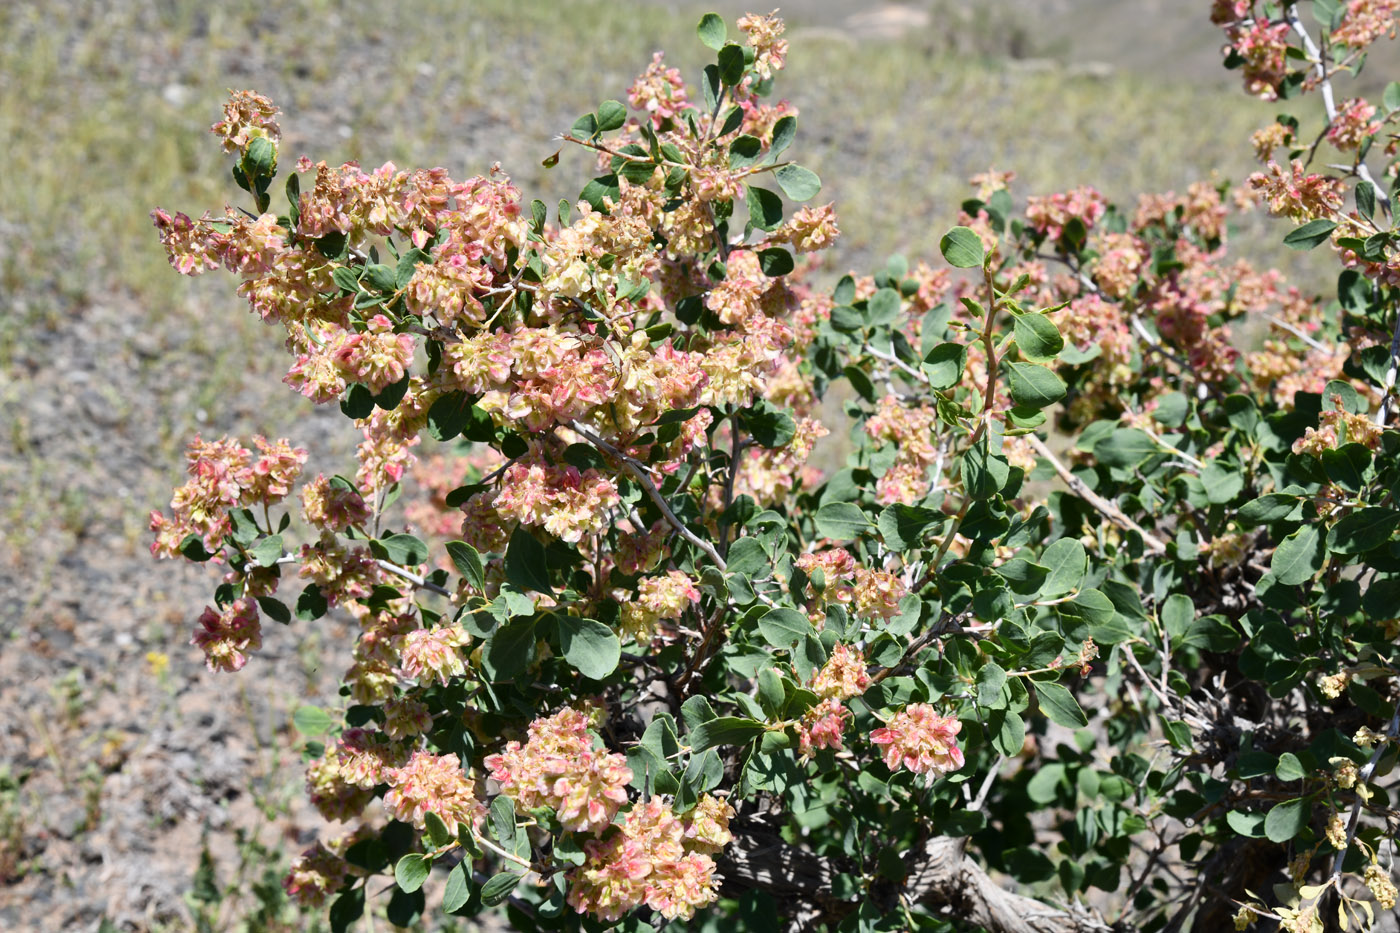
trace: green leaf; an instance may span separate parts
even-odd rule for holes
[[[885,545],[893,551],[900,552],[919,546],[925,533],[931,528],[942,525],[947,518],[943,511],[896,503],[883,510],[878,517],[877,525]]]
[[[1281,520],[1290,515],[1302,500],[1299,496],[1280,493],[1272,493],[1257,498],[1241,506],[1235,517],[1248,527],[1252,527]]]
[[[1041,409],[1057,402],[1065,397],[1067,388],[1063,380],[1049,368],[1038,364],[1013,362],[1004,364],[1008,372],[1009,393],[1018,406],[1033,409]]]
[[[202,539],[198,534],[190,533],[185,536],[178,548],[183,557],[193,562],[204,562],[210,560],[214,555],[206,550]]]
[[[1047,363],[1055,359],[1064,347],[1064,340],[1053,321],[1046,315],[1038,313],[1028,313],[1017,316],[1014,323],[1014,331],[1016,344],[1025,358],[1036,363]]]
[[[557,617],[565,660],[583,675],[594,680],[601,680],[609,676],[617,668],[620,658],[621,645],[617,634],[608,626],[594,620],[562,615]]]
[[[483,646],[483,667],[490,678],[495,681],[503,681],[515,676],[525,669],[534,658],[536,641],[534,620],[529,617],[520,617],[490,631]]]
[[[470,897],[472,889],[472,882],[469,870],[470,862],[464,859],[456,864],[449,874],[444,888],[442,908],[445,913],[451,914],[462,908]]]
[[[1276,777],[1282,781],[1294,781],[1301,780],[1307,775],[1298,756],[1290,752],[1284,752],[1279,757],[1275,772]]]
[[[872,525],[862,510],[854,504],[835,502],[821,506],[816,513],[815,522],[817,532],[820,536],[837,540],[853,540],[872,529]]]
[[[726,557],[728,573],[749,577],[765,578],[769,575],[771,560],[759,539],[755,537],[741,537],[733,542]]]
[[[481,890],[481,902],[487,907],[494,907],[506,901],[523,876],[513,872],[502,872],[494,876],[483,884]]]
[[[973,230],[964,226],[957,226],[948,231],[940,240],[940,250],[947,263],[958,268],[966,268],[981,267],[986,254],[981,240]]]
[[[1368,220],[1374,215],[1376,200],[1375,186],[1370,181],[1362,181],[1355,187],[1355,198],[1358,209]]]
[[[592,179],[583,189],[579,199],[589,203],[593,210],[603,213],[607,212],[606,199],[616,203],[620,196],[620,188],[617,174],[609,174]]]
[[[295,616],[302,621],[311,621],[321,617],[329,610],[328,602],[318,586],[313,583],[307,585],[298,597],[295,608]]]
[[[730,144],[728,152],[729,165],[731,169],[740,169],[747,168],[757,163],[763,157],[763,149],[761,140],[752,135],[744,134],[735,138]]]
[[[930,387],[936,390],[948,389],[958,384],[962,378],[967,357],[967,346],[950,342],[940,344],[932,348],[923,360],[922,369],[929,379]]]
[[[1159,450],[1152,438],[1139,428],[1121,428],[1115,430],[1106,437],[1101,438],[1094,444],[1093,452],[1097,460],[1105,466],[1131,469],[1136,467]]]
[[[759,229],[772,230],[781,225],[783,220],[783,204],[780,196],[768,189],[746,184],[746,206],[752,224]]]
[[[775,175],[780,188],[791,199],[798,202],[804,202],[814,197],[821,190],[821,181],[816,173],[800,165],[789,163],[777,169]]]
[[[274,173],[276,162],[276,150],[271,140],[265,137],[254,137],[248,144],[246,151],[242,160],[245,172],[252,178],[270,177]]]
[[[367,285],[377,291],[383,293],[391,293],[395,291],[397,286],[397,270],[385,264],[375,263],[366,267],[361,278],[361,283]]]
[[[743,48],[736,43],[728,43],[718,50],[718,58],[719,78],[723,85],[731,87],[736,86],[742,81],[746,68],[746,61]]]
[[[1226,814],[1226,822],[1232,830],[1241,835],[1252,838],[1261,838],[1264,834],[1265,815],[1261,813],[1241,811],[1231,811]]]
[[[522,526],[518,526],[511,536],[505,555],[505,573],[507,581],[524,590],[548,594],[552,592],[544,546],[538,541]]]
[[[985,434],[958,460],[965,489],[970,496],[977,499],[983,499],[993,495],[1004,486],[1009,477],[1009,465],[1004,458],[991,454],[988,438]]]
[[[765,725],[761,722],[752,719],[735,717],[720,717],[701,724],[690,732],[689,741],[693,754],[722,745],[734,745],[743,744],[767,731]]]
[[[1065,595],[1078,589],[1088,569],[1088,558],[1084,545],[1074,538],[1060,538],[1045,549],[1039,561],[1049,572],[1045,582],[1040,591],[1040,597],[1046,599]]]
[[[1309,580],[1321,569],[1323,554],[1321,538],[1316,527],[1312,525],[1305,525],[1283,540],[1276,549],[1271,560],[1270,569],[1279,582],[1285,585],[1297,585]]]
[[[751,407],[740,412],[740,422],[742,426],[760,446],[771,449],[783,447],[790,443],[796,434],[796,422],[789,411],[779,407],[764,399],[760,399]]]
[[[394,872],[395,880],[401,891],[411,893],[420,889],[430,874],[432,862],[420,853],[410,853],[399,859],[395,866]]]
[[[768,157],[770,161],[774,160],[791,145],[795,137],[797,125],[797,120],[793,115],[782,116],[775,124],[772,133],[772,141],[770,145]]]
[[[1400,523],[1400,512],[1388,508],[1368,507],[1352,513],[1343,518],[1327,533],[1327,550],[1341,554],[1362,554],[1386,544]]]
[[[274,620],[282,624],[289,624],[291,620],[291,613],[285,604],[274,597],[266,596],[257,596],[256,600],[258,605],[265,614]]]
[[[1035,682],[1034,687],[1038,698],[1041,711],[1054,723],[1072,729],[1084,728],[1088,723],[1086,716],[1069,690],[1059,683],[1049,682]]]
[[[494,438],[494,428],[489,415],[472,402],[471,397],[462,391],[452,391],[441,396],[430,406],[427,418],[428,434],[436,440],[447,441],[461,435],[472,441],[488,441]]]
[[[272,535],[263,539],[250,553],[257,565],[265,568],[274,566],[282,556],[283,550],[283,538],[279,535]]]
[[[615,100],[606,100],[597,108],[597,128],[599,132],[606,132],[620,128],[626,121],[627,108],[621,103]]]
[[[795,265],[792,255],[786,249],[775,248],[761,250],[758,254],[760,268],[764,275],[770,278],[775,278],[786,275],[794,271]]]
[[[329,908],[328,917],[332,933],[346,933],[351,925],[363,915],[365,891],[364,887],[355,887],[339,895]]]
[[[724,19],[713,11],[702,15],[697,28],[697,32],[700,40],[707,48],[717,52],[724,47],[727,36],[727,29]]]
[[[988,709],[999,709],[1005,707],[1005,701],[1002,697],[1002,692],[1007,682],[1007,673],[1000,665],[993,661],[989,661],[978,672],[976,681],[978,706]]]
[[[781,607],[771,609],[758,620],[758,627],[764,639],[775,648],[788,649],[812,632],[811,622],[805,614],[796,610]]]
[[[482,562],[478,551],[472,546],[462,541],[449,541],[445,547],[458,572],[474,590],[480,592],[485,590],[484,570]]]
[[[438,814],[432,811],[424,812],[425,834],[433,848],[441,848],[456,839],[455,835],[451,832]]]
[[[1337,225],[1334,221],[1322,219],[1315,219],[1292,231],[1283,238],[1283,243],[1293,249],[1298,250],[1310,250],[1327,240],[1332,231],[1336,229]]]
[[[405,534],[394,534],[371,542],[371,551],[378,557],[401,566],[410,567],[426,563],[428,556],[427,545],[420,539],[414,536]]]
[[[1201,473],[1200,480],[1206,491],[1207,501],[1214,505],[1222,505],[1230,503],[1244,488],[1244,477],[1239,469],[1224,466],[1217,462],[1208,465]]]
[[[1160,614],[1161,622],[1169,638],[1174,642],[1179,642],[1195,620],[1196,608],[1190,597],[1184,594],[1171,594],[1163,603]]]
[[[325,734],[331,729],[333,722],[329,714],[320,708],[312,705],[304,705],[297,708],[294,712],[292,720],[294,728],[303,735],[313,737]]]
[[[1265,834],[1270,841],[1276,843],[1286,842],[1296,837],[1307,827],[1311,813],[1310,798],[1296,798],[1279,803],[1269,810],[1264,823]]]
[[[1400,109],[1400,82],[1390,82],[1386,86],[1383,92],[1382,99],[1382,103],[1388,114]]]
[[[361,417],[370,417],[374,411],[374,396],[367,385],[362,382],[352,382],[346,388],[346,394],[340,401],[340,414],[357,419]]]

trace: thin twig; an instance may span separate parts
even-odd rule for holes
[[[1083,480],[1071,473],[1040,438],[1033,434],[1026,434],[1025,438],[1037,452],[1049,462],[1057,474],[1075,494],[1086,501],[1112,522],[1125,530],[1137,533],[1142,539],[1147,549],[1155,554],[1162,555],[1167,551],[1166,544],[1138,525],[1113,503],[1089,489]]]
[[[1400,732],[1400,704],[1397,704],[1386,731],[1387,740],[1378,743],[1370,758],[1357,774],[1358,792],[1352,806],[1346,829],[1345,843],[1336,854],[1332,867],[1331,878],[1336,881],[1340,878],[1343,862],[1354,840],[1359,827],[1359,818],[1364,798],[1359,786],[1369,782],[1390,743]]]
[[[386,560],[379,559],[375,562],[381,569],[396,575],[410,582],[417,588],[426,590],[445,597],[452,597],[452,592],[437,584],[427,580],[421,576]]]
[[[712,545],[695,535],[675,514],[650,478],[646,474],[644,467],[636,460],[594,434],[578,422],[573,422],[569,427],[604,452],[618,460],[638,482],[667,520],[683,538],[706,554],[720,571],[727,571],[727,564]]]

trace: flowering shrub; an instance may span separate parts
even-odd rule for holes
[[[620,102],[606,100],[562,137],[600,173],[553,214],[499,172],[459,182],[440,169],[333,167],[302,157],[275,198],[280,133],[271,101],[238,91],[215,128],[255,211],[152,215],[177,271],[232,270],[253,312],[286,332],[289,387],[352,418],[361,439],[355,472],[301,482],[299,516],[286,508],[308,456],[287,442],[194,441],[169,513],[152,515],[153,554],[218,564],[225,574],[193,637],[213,670],[239,671],[281,624],[343,612],[359,623],[342,718],[302,723],[333,735],[310,751],[307,793],[325,817],[354,828],[305,852],[285,889],[343,931],[372,906],[403,926],[424,912],[429,878],[447,915],[504,906],[519,929],[646,929],[677,918],[725,929],[1178,929],[1367,927],[1396,901],[1388,774],[1399,739],[1400,435],[1394,428],[1400,262],[1385,179],[1396,178],[1397,84],[1377,104],[1335,93],[1371,43],[1395,32],[1396,2],[1216,0],[1211,11],[1249,93],[1276,102],[1321,97],[1323,119],[1282,114],[1251,141],[1264,167],[1238,187],[1202,183],[1119,206],[1089,186],[1014,201],[1011,172],[981,174],[935,265],[901,259],[819,289],[797,257],[839,243],[839,221],[813,172],[790,160],[798,114],[771,95],[789,51],[776,17],[702,18],[698,37],[717,54],[692,86],[658,54]],[[1336,298],[1312,296],[1227,251],[1231,217],[1259,205],[1295,224],[1285,245],[1331,248],[1340,270]],[[845,463],[823,474],[813,453],[837,427],[854,443]],[[817,403],[838,391],[851,425],[822,425]],[[423,494],[400,513],[392,503],[404,487]]]

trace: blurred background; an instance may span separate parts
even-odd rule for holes
[[[207,674],[188,637],[214,583],[213,570],[152,561],[146,524],[181,479],[183,446],[194,433],[287,436],[313,451],[309,470],[339,471],[356,439],[334,407],[319,412],[279,383],[285,364],[277,334],[248,313],[229,275],[181,278],[168,265],[147,216],[157,206],[194,215],[243,200],[209,130],[229,89],[257,89],[282,107],[284,172],[301,153],[336,164],[443,166],[462,179],[500,162],[528,198],[574,198],[592,173],[592,160],[570,151],[552,171],[540,166],[574,118],[624,91],[658,49],[692,81],[704,60],[693,26],[707,8],[735,18],[747,5],[656,0],[279,0],[5,0],[0,10],[0,494],[0,701],[11,714],[0,719],[0,930],[303,929],[277,906],[281,851],[298,852],[325,829],[300,804],[301,766],[290,711],[303,703],[332,702],[354,633],[327,620],[286,630],[269,623],[263,652],[239,675]],[[1273,106],[1246,98],[1220,65],[1222,40],[1204,0],[949,0],[880,4],[832,0],[788,0],[790,63],[777,88],[801,112],[794,156],[821,174],[844,231],[822,274],[874,269],[892,252],[932,257],[976,171],[1014,169],[1016,200],[1091,183],[1118,201],[1211,178],[1240,182],[1253,166],[1247,134],[1273,120]],[[1311,272],[1275,245],[1283,230],[1262,220],[1238,232],[1237,243],[1306,282]],[[1377,50],[1367,84],[1382,83],[1392,50]]]

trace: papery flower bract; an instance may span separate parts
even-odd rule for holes
[[[955,718],[940,716],[931,704],[911,704],[898,712],[882,727],[871,732],[871,741],[882,747],[886,765],[892,772],[902,766],[918,774],[924,774],[929,782],[946,773],[960,769],[964,763],[964,755],[955,742],[962,725]]]
[[[371,789],[384,781],[388,769],[403,765],[408,753],[404,747],[392,742],[387,734],[365,728],[352,728],[344,731],[337,742],[334,753],[339,775],[347,782],[363,789]]]
[[[608,826],[627,797],[625,788],[633,776],[624,756],[593,748],[589,731],[589,716],[581,711],[566,707],[551,716],[535,720],[529,727],[529,738],[523,746],[517,741],[509,742],[501,753],[489,756],[482,761],[491,776],[513,800],[519,813],[544,805],[554,809],[563,827],[578,832],[598,832]]]
[[[453,679],[466,675],[465,657],[460,649],[471,638],[459,624],[428,629],[417,629],[406,634],[399,649],[403,671],[406,677],[420,682],[433,680],[446,687]]]
[[[266,138],[275,143],[281,138],[280,127],[274,118],[280,111],[269,99],[250,90],[233,91],[224,108],[224,119],[212,125],[211,132],[220,137],[224,152],[243,152],[254,138]]]
[[[339,890],[349,875],[349,864],[341,857],[318,842],[313,846],[303,851],[293,863],[282,883],[285,892],[292,899],[305,907],[321,907],[329,895]]]
[[[350,780],[341,772],[338,758],[332,754],[313,762],[306,771],[306,787],[310,801],[325,819],[343,822],[358,818],[373,797],[372,790],[362,788]]]
[[[234,672],[242,669],[247,659],[247,652],[259,649],[262,644],[260,619],[256,601],[250,598],[236,599],[220,612],[207,607],[199,619],[199,627],[190,641],[205,653],[208,670]]]
[[[850,711],[843,706],[840,699],[828,697],[806,711],[797,726],[799,754],[802,759],[810,758],[817,750],[829,749],[842,750],[842,735],[847,724],[853,717]]]
[[[385,810],[394,818],[423,828],[425,814],[431,812],[437,815],[452,833],[460,826],[477,826],[485,815],[485,806],[477,800],[473,783],[455,755],[438,755],[421,749],[414,753],[405,766],[386,770],[384,779],[391,786],[384,798]]]
[[[332,532],[342,531],[348,527],[365,523],[371,516],[370,509],[359,492],[343,481],[335,481],[320,473],[316,478],[302,487],[303,516],[308,523]]]
[[[703,850],[708,844],[699,840],[687,851],[686,825],[661,798],[656,796],[634,806],[615,830],[602,839],[585,842],[585,864],[570,871],[567,901],[579,913],[588,912],[605,921],[615,920],[642,903],[670,919],[689,919],[697,909],[711,904],[717,897],[714,861]],[[718,821],[719,812],[707,803],[707,817]],[[727,835],[727,826],[716,837]]]
[[[863,654],[860,648],[853,648],[838,642],[832,649],[828,660],[812,679],[811,688],[819,697],[846,700],[864,693],[870,683]]]

